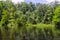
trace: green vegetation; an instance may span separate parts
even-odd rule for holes
[[[6,2],[2,1],[0,3],[0,40],[60,40],[60,4],[54,3],[56,4],[51,5],[47,4],[43,4],[37,3],[35,6],[32,2],[28,3],[23,3],[13,4],[15,3],[4,1]]]

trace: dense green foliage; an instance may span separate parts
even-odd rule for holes
[[[32,2],[28,3],[21,3],[15,4],[11,2],[6,2],[8,1],[4,2],[3,1],[1,2],[0,3],[0,40],[60,40],[60,31],[59,33],[60,29],[60,26],[59,28],[60,22],[60,5],[53,7],[53,5],[45,4],[36,3],[38,4],[34,5]]]

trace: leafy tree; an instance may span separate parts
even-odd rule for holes
[[[20,3],[22,4],[17,4],[17,9],[21,11],[22,11],[25,15],[26,11],[28,11],[29,7],[28,9],[28,4],[26,3]]]
[[[28,5],[29,8],[28,8],[30,12],[34,11],[35,10],[35,6],[31,1]]]
[[[58,30],[55,30],[55,26],[56,24],[56,27],[60,28],[59,25],[60,27],[60,10],[59,12],[60,8],[60,5],[59,7],[56,3],[56,6],[52,7],[52,5],[48,4],[42,4],[40,3],[36,4],[36,5],[31,2],[29,3],[22,2],[22,3],[15,4],[11,2],[5,1],[1,1],[0,4],[0,36],[2,39],[3,40],[17,40],[15,39],[22,40],[24,39],[29,40],[36,40],[34,39],[39,40],[41,40],[39,39],[43,40],[47,39],[45,40],[50,40],[50,37],[52,37],[52,39],[51,40],[55,39],[53,38],[55,37],[56,37],[60,34]],[[52,24],[53,22],[54,24]],[[43,39],[41,39],[42,37]]]
[[[59,6],[57,7],[56,8],[54,12],[53,21],[53,22],[56,26],[57,25],[58,28],[60,29],[59,25],[60,27],[60,6]]]

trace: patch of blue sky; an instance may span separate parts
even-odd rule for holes
[[[25,2],[32,2],[36,4],[37,3],[49,3],[45,0],[25,0]]]

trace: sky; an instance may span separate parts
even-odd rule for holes
[[[15,3],[22,2],[30,2],[30,1],[34,3],[50,3],[56,0],[13,0],[11,1]],[[57,0],[59,1],[60,1],[60,0]]]
[[[45,0],[26,0],[26,2],[28,2],[39,3],[39,2],[42,3],[47,3],[47,1]]]
[[[12,2],[16,3],[20,2],[24,2],[24,0],[12,0]]]

